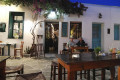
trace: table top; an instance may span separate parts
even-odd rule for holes
[[[0,43],[0,47],[2,47],[2,48],[7,45],[12,45],[13,46],[17,43]]]
[[[71,46],[71,48],[88,48],[88,46]]]
[[[81,63],[90,62],[103,61],[117,60],[120,60],[120,55],[113,54],[109,54],[105,56],[96,56],[95,53],[83,53],[79,54],[76,54],[80,56],[77,58],[72,58],[72,55],[74,54],[59,54],[55,56],[60,59],[67,64]]]
[[[2,45],[13,44],[13,45],[17,43],[0,43],[0,45]]]
[[[9,58],[11,56],[0,56],[0,62],[1,62]]]

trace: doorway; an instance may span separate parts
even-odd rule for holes
[[[101,47],[101,24],[97,23],[93,23],[95,24],[92,24],[92,47],[93,49],[97,47]]]
[[[59,22],[45,22],[45,53],[58,53],[58,42],[59,38],[58,40],[59,34]]]

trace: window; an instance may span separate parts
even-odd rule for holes
[[[79,22],[71,22],[70,25],[70,37],[72,37],[76,39],[82,36],[82,24]]]
[[[5,32],[6,27],[6,23],[0,23],[0,32]]]
[[[8,32],[9,30],[8,34],[8,38],[16,38],[23,39],[23,35],[24,23],[24,12],[9,12],[9,28]]]
[[[119,33],[120,35],[120,25],[116,24],[114,26],[114,40],[120,40]]]

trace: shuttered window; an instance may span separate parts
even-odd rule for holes
[[[114,27],[114,40],[120,40],[120,35],[119,37],[120,31],[120,25],[115,24]]]
[[[9,25],[8,34],[8,38],[12,38],[23,39],[24,23],[24,12],[9,12]]]

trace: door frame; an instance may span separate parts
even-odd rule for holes
[[[93,24],[101,24],[101,48],[104,52],[104,23],[100,22],[94,22],[92,23],[92,27],[93,29]],[[92,38],[92,46],[93,44],[93,37]],[[93,36],[93,34],[91,35]],[[93,49],[93,46],[92,47]]]
[[[45,51],[45,44],[46,32],[46,28],[45,30],[46,26],[46,23],[58,23],[58,25],[60,24],[59,21],[50,21],[46,20],[45,22],[44,20],[44,53]],[[59,39],[60,33],[58,36],[58,46],[59,44]],[[58,28],[60,31],[60,26],[58,26]],[[59,33],[59,32],[58,31],[58,33]],[[58,47],[59,49],[59,46]]]

